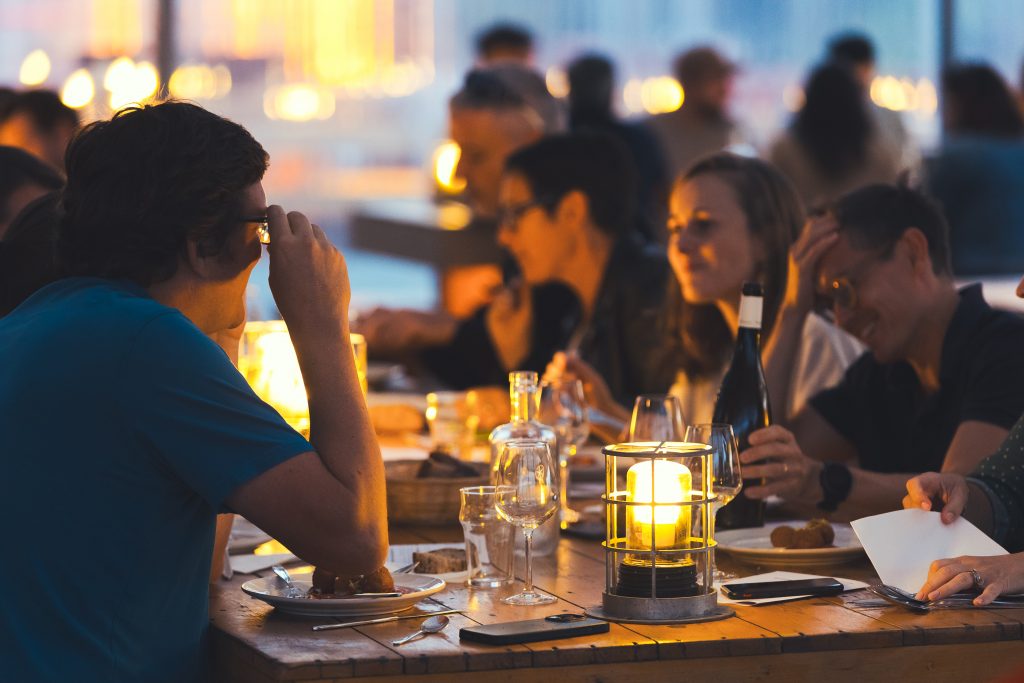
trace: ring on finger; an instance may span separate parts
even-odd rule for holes
[[[985,581],[984,579],[977,570],[972,568],[968,570],[969,575],[970,574],[975,588],[980,591],[984,589],[985,585]]]

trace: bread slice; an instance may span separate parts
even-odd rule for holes
[[[413,553],[413,561],[419,563],[414,571],[417,573],[434,574],[465,571],[467,567],[465,550],[461,548],[443,548],[437,550]]]

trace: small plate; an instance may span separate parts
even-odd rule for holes
[[[250,580],[242,584],[242,590],[251,596],[265,602],[286,613],[321,617],[334,616],[343,617],[388,614],[404,611],[423,599],[444,589],[446,585],[445,580],[430,575],[400,574],[394,576],[396,588],[410,591],[400,597],[388,598],[347,598],[325,599],[308,597],[296,598],[286,597],[284,584],[275,576]],[[311,579],[293,575],[293,584],[305,592],[311,588]]]
[[[790,549],[773,547],[770,538],[772,532],[777,526],[788,525],[797,529],[806,525],[806,521],[798,520],[767,523],[764,527],[720,531],[715,534],[719,549],[746,563],[763,566],[783,567],[806,566],[849,563],[863,556],[864,551],[856,535],[848,524],[832,523],[835,534],[834,546],[812,549]]]

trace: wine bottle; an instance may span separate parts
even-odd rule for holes
[[[748,438],[751,433],[770,424],[771,418],[769,400],[760,353],[760,337],[763,306],[763,290],[759,283],[748,282],[743,285],[739,313],[739,327],[732,360],[721,384],[714,409],[713,422],[732,424],[741,452],[748,447]],[[717,513],[716,528],[726,529],[764,526],[764,500],[752,500],[745,495],[746,488],[760,482],[744,480],[744,490]]]

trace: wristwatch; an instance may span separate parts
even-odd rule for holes
[[[839,504],[846,500],[852,488],[852,474],[848,466],[842,463],[826,462],[819,475],[819,482],[825,497],[816,505],[820,509],[830,512],[836,510]]]

